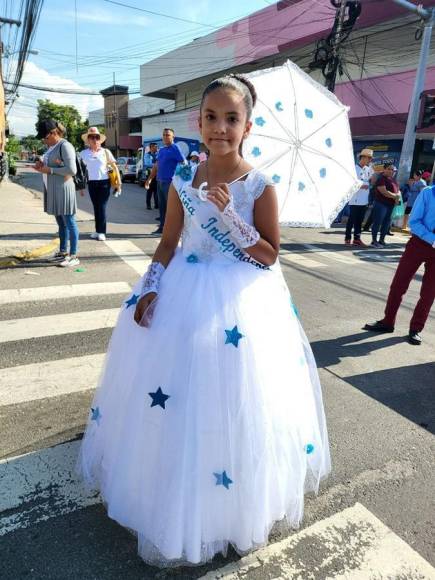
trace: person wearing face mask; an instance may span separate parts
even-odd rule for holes
[[[106,216],[106,211],[108,202],[110,195],[110,185],[109,172],[111,169],[117,173],[118,177],[118,183],[121,184],[119,172],[116,162],[110,150],[102,147],[106,137],[100,133],[97,127],[89,127],[88,131],[82,135],[82,140],[89,146],[79,154],[87,168],[88,174],[88,189],[94,209],[95,223],[95,232],[91,233],[90,237],[102,241],[106,241],[106,231],[107,227]],[[119,185],[116,189],[119,194],[121,186]],[[84,190],[80,192],[83,197]]]
[[[48,148],[42,159],[36,162],[34,168],[43,175],[44,185],[44,212],[55,216],[59,228],[60,248],[54,257],[62,260],[59,265],[63,267],[73,267],[79,264],[78,251],[79,232],[75,218],[77,207],[75,186],[73,178],[77,171],[74,147],[64,138],[65,129],[60,123],[53,119],[47,119],[38,123],[37,130],[37,138],[42,139]],[[68,242],[70,247],[68,252]]]

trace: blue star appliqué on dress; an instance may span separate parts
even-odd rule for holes
[[[322,168],[319,170],[319,174],[321,178],[327,177],[326,176],[326,172],[327,174],[326,168]]]
[[[215,476],[216,480],[216,485],[222,485],[227,489],[229,489],[229,485],[233,483],[233,482],[227,475],[225,470],[221,473],[214,473],[213,475]]]
[[[280,182],[281,178],[279,175],[275,174],[272,177],[272,181],[277,184]]]
[[[332,139],[328,137],[325,141],[325,143],[329,148],[332,147]]]
[[[225,330],[226,335],[226,339],[225,344],[233,344],[237,349],[239,340],[244,336],[238,331],[237,324],[233,329],[229,330]]]
[[[137,304],[140,295],[133,294],[125,303],[127,305],[126,308],[127,309],[131,306]]]
[[[313,116],[313,111],[310,109],[305,109],[305,116],[310,119],[312,119],[314,115]]]
[[[190,263],[198,263],[199,261],[198,257],[194,254],[190,254],[186,259],[187,262]]]
[[[102,415],[101,414],[98,406],[95,408],[91,408],[91,419],[92,421],[96,421],[97,425],[99,425]]]
[[[251,154],[255,157],[257,157],[261,155],[261,149],[260,151],[259,147],[254,147],[251,152]]]
[[[152,399],[151,407],[157,406],[161,406],[164,410],[165,408],[165,402],[171,397],[168,395],[164,394],[160,386],[155,393],[150,392],[149,395]]]
[[[303,191],[305,188],[305,184],[303,182],[299,182],[298,185],[298,189],[299,191]]]
[[[263,127],[266,122],[262,116],[255,118],[255,122],[258,126]]]
[[[281,101],[279,101],[275,103],[275,109],[280,112],[282,112],[284,110],[282,105]]]
[[[192,177],[192,168],[189,164],[185,164],[182,163],[178,164],[175,171],[175,175],[176,175],[180,176],[183,181],[189,181]]]
[[[305,446],[305,450],[307,454],[311,454],[314,450],[314,445],[310,443]]]

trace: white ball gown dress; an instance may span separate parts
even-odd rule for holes
[[[302,520],[305,491],[318,491],[319,482],[330,472],[329,448],[321,391],[315,361],[279,267],[262,268],[234,243],[215,206],[200,199],[188,173],[175,176],[173,181],[184,207],[185,219],[182,243],[162,276],[156,309],[150,328],[139,327],[132,319],[142,280],[124,302],[110,343],[100,383],[93,401],[77,467],[89,486],[99,490],[110,517],[137,534],[139,555],[153,566],[200,565],[231,545],[242,555],[265,544],[274,522],[282,521],[295,528]],[[230,185],[235,208],[245,221],[252,224],[254,203],[264,190],[267,178],[253,170],[246,179]]]

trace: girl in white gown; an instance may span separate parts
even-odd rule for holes
[[[294,528],[302,520],[305,491],[318,491],[319,481],[330,472],[330,457],[321,391],[316,365],[278,265],[279,235],[276,194],[263,175],[250,167],[240,155],[241,144],[251,128],[250,118],[256,98],[254,87],[243,77],[233,75],[213,81],[204,92],[199,121],[202,138],[210,153],[209,160],[197,167],[179,166],[170,189],[167,215],[163,235],[150,267],[123,305],[111,340],[101,381],[93,402],[77,466],[87,483],[100,491],[110,517],[137,534],[139,555],[148,563],[163,566],[205,563],[219,552],[226,553],[229,543],[242,555],[265,544],[272,526],[279,520]]]

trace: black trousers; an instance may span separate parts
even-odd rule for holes
[[[94,210],[95,222],[95,229],[97,233],[106,234],[106,209],[110,194],[110,183],[109,178],[105,180],[92,180],[88,181],[88,189]]]
[[[350,241],[352,233],[352,228],[354,231],[354,239],[359,240],[361,235],[362,224],[365,214],[367,206],[357,205],[350,205],[350,214],[347,223],[346,228],[345,239]]]
[[[157,180],[154,178],[151,182],[146,194],[146,205],[149,210],[151,207],[151,201],[153,198],[154,208],[154,209],[158,209],[159,205],[158,201],[157,188]]]

